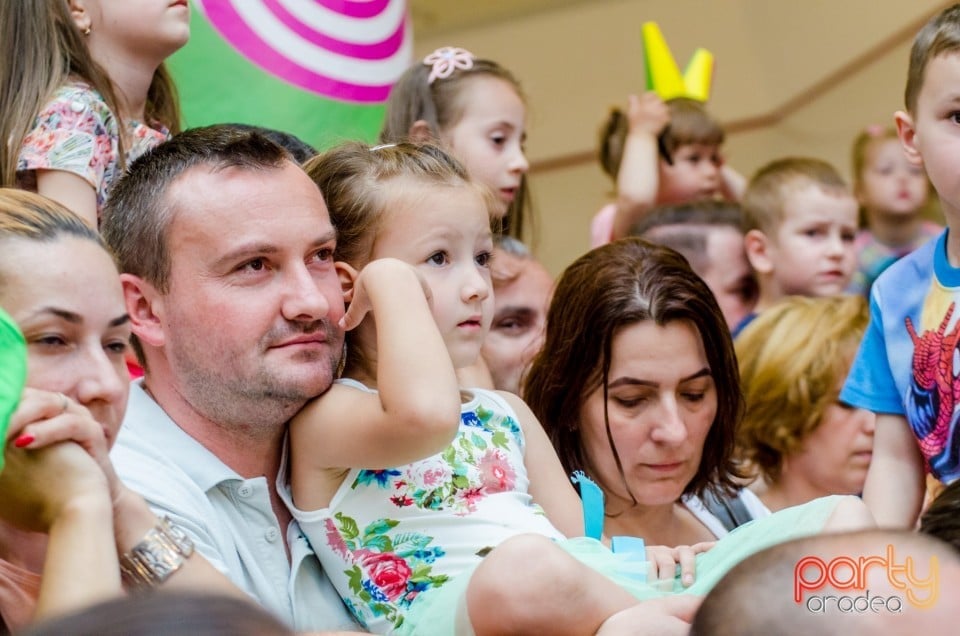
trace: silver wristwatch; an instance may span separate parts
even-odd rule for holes
[[[136,588],[152,587],[161,584],[182,566],[185,560],[194,553],[194,542],[167,517],[162,517],[159,521],[133,549],[120,557],[120,565],[123,576],[127,583]]]

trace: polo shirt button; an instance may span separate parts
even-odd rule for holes
[[[276,528],[272,527],[266,531],[264,536],[268,542],[275,542],[279,537],[279,532]]]
[[[252,489],[248,484],[243,484],[238,488],[237,492],[241,497],[246,498],[250,497],[252,493]]]

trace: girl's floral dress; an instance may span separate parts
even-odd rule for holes
[[[36,192],[36,170],[60,170],[76,174],[88,182],[96,191],[98,219],[111,187],[120,174],[119,149],[119,129],[115,117],[100,94],[83,81],[70,81],[58,89],[37,116],[33,127],[25,137],[18,158],[17,175],[18,187]],[[126,150],[125,161],[129,163],[170,136],[169,131],[161,126],[154,128],[132,120],[126,124],[131,144]]]
[[[326,509],[307,512],[291,509],[322,563],[323,568],[358,621],[373,632],[383,633],[401,626],[408,609],[417,598],[446,584],[451,578],[476,566],[489,549],[522,532],[541,534],[557,540],[563,539],[527,493],[529,483],[524,463],[524,436],[511,407],[494,392],[473,388],[471,400],[462,406],[459,432],[452,444],[439,454],[408,465],[384,470],[351,470]]]

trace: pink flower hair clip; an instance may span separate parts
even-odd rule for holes
[[[880,124],[872,124],[865,127],[864,132],[869,136],[875,138],[881,137],[885,132],[886,130],[884,126]]]
[[[423,58],[423,64],[432,67],[427,80],[430,85],[437,79],[444,79],[452,75],[456,69],[468,70],[473,67],[474,55],[463,48],[451,47],[442,47]]]

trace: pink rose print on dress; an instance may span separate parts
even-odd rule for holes
[[[516,474],[502,450],[488,450],[480,460],[479,467],[484,488],[490,493],[510,491],[514,488]]]
[[[376,553],[365,550],[358,550],[355,554],[359,558],[361,566],[369,578],[390,601],[395,601],[406,592],[407,584],[412,572],[405,560],[392,553]]]

